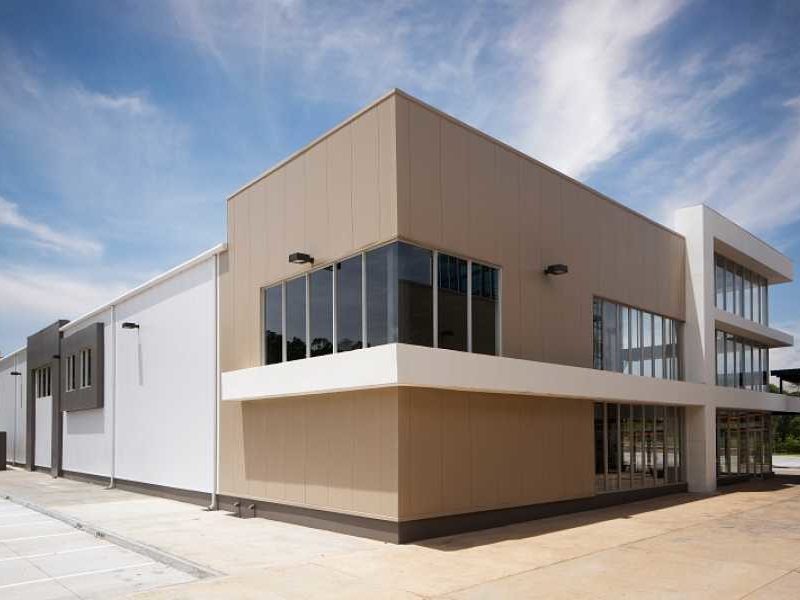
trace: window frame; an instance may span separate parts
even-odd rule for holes
[[[431,248],[399,237],[312,267],[306,271],[277,280],[260,284],[259,291],[261,352],[260,362],[261,366],[267,366],[266,360],[267,356],[265,339],[266,325],[265,302],[267,289],[280,285],[282,302],[282,359],[279,364],[287,361],[286,306],[286,283],[301,278],[305,279],[306,300],[305,313],[306,335],[306,358],[310,358],[310,344],[308,340],[310,325],[310,277],[313,272],[333,267],[332,303],[333,315],[333,354],[341,353],[338,348],[338,329],[337,306],[339,295],[336,269],[336,265],[358,256],[361,256],[361,311],[362,349],[369,348],[367,317],[368,306],[367,299],[367,255],[374,250],[402,243],[432,253],[432,291],[433,313],[432,331],[433,337],[432,348],[438,348],[438,262],[440,253],[467,262],[467,353],[473,353],[472,274],[473,263],[481,265],[495,270],[497,274],[497,302],[495,320],[495,354],[486,356],[503,356],[502,317],[503,287],[503,267],[486,260],[473,259],[454,252]]]

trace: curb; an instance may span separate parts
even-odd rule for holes
[[[22,499],[3,493],[2,498],[60,521],[74,528],[85,532],[99,539],[103,539],[123,548],[147,557],[155,561],[190,575],[198,579],[207,579],[222,576],[226,574],[198,564],[163,551],[155,547],[139,542],[130,539],[93,525]]]

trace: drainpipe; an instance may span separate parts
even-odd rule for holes
[[[116,374],[117,357],[116,334],[116,307],[112,303],[111,308],[111,335],[112,357],[112,363],[111,376],[112,380],[111,393],[111,454],[109,483],[106,489],[115,489],[115,435],[116,429],[115,425],[116,419],[116,385],[117,381]]]
[[[13,376],[14,386],[14,432],[12,446],[12,464],[16,464],[17,460],[17,438],[18,416],[18,390],[21,386],[21,382],[22,376]],[[14,355],[14,371],[19,372],[19,369],[17,364],[18,356]]]
[[[217,493],[218,485],[219,445],[220,395],[220,365],[219,342],[220,335],[219,326],[219,256],[218,252],[214,257],[214,380],[213,443],[212,485],[211,502],[208,510],[218,510],[218,497]]]

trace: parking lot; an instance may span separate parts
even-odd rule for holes
[[[7,600],[17,599],[36,600],[71,598],[106,598],[191,581],[191,576],[136,553],[112,544],[55,519],[20,505],[0,499],[0,598]]]

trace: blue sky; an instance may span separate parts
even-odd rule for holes
[[[209,1],[119,2],[7,1],[0,3],[0,350],[8,352],[24,344],[26,335],[58,318],[72,318],[224,239],[224,198],[236,188],[391,88],[398,86],[669,226],[674,208],[705,201],[800,262],[800,2],[678,2],[674,0],[462,3],[404,1],[356,3]],[[800,283],[773,289],[772,323],[800,337]],[[800,363],[798,351],[775,351],[772,365]]]

